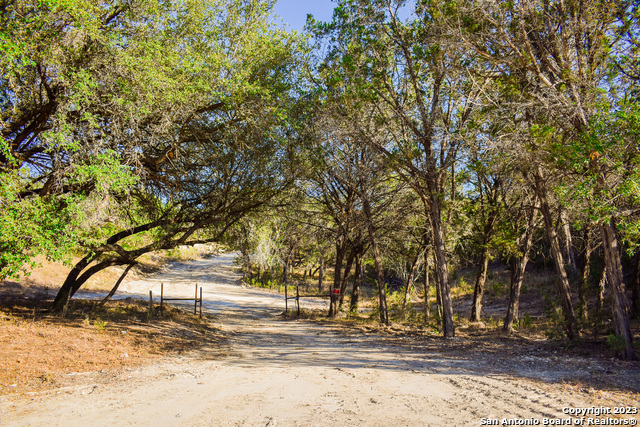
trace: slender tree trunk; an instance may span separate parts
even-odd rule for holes
[[[429,261],[429,257],[430,247],[426,247],[424,253],[424,279],[423,283],[424,289],[424,306],[425,324],[427,324],[430,317],[430,313],[429,292],[430,288],[429,273],[429,267],[430,269]]]
[[[441,298],[439,281],[440,279],[438,275],[435,270],[436,259],[435,258],[435,252],[433,255],[434,266],[433,269],[433,274],[435,282],[436,304],[437,311],[438,313],[438,317],[442,323],[443,312],[442,305],[442,300]]]
[[[519,303],[523,276],[521,268],[524,258],[525,257],[514,257],[511,261],[511,269],[512,267],[510,282],[510,292],[509,303],[503,325],[503,331],[510,333],[514,332],[513,324],[519,315]]]
[[[324,258],[321,258],[318,273],[318,292],[322,294],[323,288],[323,279],[324,269],[325,265]]]
[[[420,263],[420,259],[421,251],[418,251],[412,262],[412,264],[407,283],[405,290],[402,307],[402,319],[404,320],[406,316],[406,308],[408,300],[408,296],[409,296],[415,280],[415,275]]]
[[[339,291],[341,283],[341,277],[342,267],[345,249],[343,239],[341,235],[336,242],[336,257],[334,271],[334,281],[332,290],[331,295],[331,301],[329,313],[329,317],[335,317],[338,312],[338,304],[339,300],[338,296],[335,291]]]
[[[344,302],[344,296],[348,283],[348,277],[351,271],[351,270],[355,256],[355,249],[349,252],[347,259],[346,264],[340,287],[340,292],[339,299],[338,310],[341,310]]]
[[[383,268],[382,263],[382,258],[379,249],[369,202],[366,197],[362,197],[363,205],[363,209],[367,222],[367,227],[373,253],[378,285],[380,317],[380,321],[382,324],[389,325],[389,320],[386,299],[386,293]]]
[[[565,257],[568,272],[570,277],[576,278],[578,268],[574,249],[569,221],[566,211],[561,206],[560,215],[560,228],[562,232],[563,253]]]
[[[359,300],[361,281],[362,283],[362,271],[361,254],[358,250],[355,255],[355,263],[354,280],[350,302],[350,312],[357,313]]]
[[[119,286],[126,276],[130,270],[130,269],[134,267],[135,263],[128,265],[127,267],[117,281],[107,296],[101,301],[100,306],[104,306],[113,296],[116,292],[119,287]]]
[[[591,235],[591,226],[584,227],[584,251],[581,258],[581,266],[580,279],[578,293],[578,314],[581,321],[585,322],[588,318],[588,296],[591,279],[591,256],[593,251]]]
[[[482,302],[487,274],[489,259],[489,253],[487,248],[483,245],[480,258],[480,268],[477,274],[474,289],[474,293],[470,321],[474,322],[478,322],[481,318]]]
[[[607,280],[607,268],[606,263],[602,272],[601,277],[598,283],[598,293],[597,312],[601,317],[604,306],[604,300],[605,288]]]
[[[439,298],[441,302],[442,312],[442,325],[444,337],[455,337],[455,327],[453,321],[453,311],[448,274],[448,265],[446,255],[445,241],[442,226],[442,222],[441,201],[436,197],[432,197],[429,210],[433,233],[434,253],[436,262],[435,265],[435,271],[437,278],[436,284],[437,284]]]
[[[503,327],[504,332],[513,332],[513,323],[519,316],[519,304],[520,296],[524,275],[529,258],[529,253],[532,246],[537,212],[533,207],[529,214],[527,228],[518,240],[522,243],[520,245],[521,256],[515,257],[512,261],[511,283],[509,304]]]
[[[629,311],[626,293],[625,284],[623,280],[623,273],[617,239],[613,225],[610,223],[602,223],[600,227],[607,269],[607,276],[612,295],[612,306],[614,324],[616,335],[624,341],[625,347],[621,352],[621,356],[626,360],[632,360],[636,359],[636,354],[633,345],[632,335],[629,320]]]
[[[540,208],[544,223],[546,232],[551,248],[551,252],[558,276],[558,290],[562,303],[565,325],[565,332],[568,338],[572,340],[578,337],[577,324],[571,297],[571,290],[566,268],[557,233],[552,220],[550,208],[548,203],[546,189],[540,175],[536,175],[534,189],[540,202]]]
[[[292,254],[292,250],[291,252],[290,250],[285,258],[285,263],[283,267],[283,271],[282,280],[283,284],[288,284],[289,278],[289,272]]]

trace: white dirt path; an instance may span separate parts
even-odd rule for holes
[[[498,369],[486,358],[474,358],[464,354],[438,353],[409,340],[403,345],[379,335],[353,333],[304,321],[284,320],[279,316],[284,307],[283,296],[237,285],[237,275],[231,271],[233,253],[178,265],[151,279],[129,283],[122,291],[147,297],[149,289],[159,296],[159,282],[165,283],[165,295],[191,296],[194,282],[203,287],[206,311],[215,315],[218,326],[228,337],[229,356],[206,361],[206,353],[193,357],[170,358],[161,363],[120,373],[108,383],[87,384],[49,396],[43,396],[0,403],[0,425],[17,426],[267,426],[481,426],[481,418],[513,418],[538,420],[542,424],[544,418],[568,418],[561,410],[565,407],[591,407],[594,401],[591,395],[572,390],[561,384],[542,381],[566,374],[556,369],[523,371],[516,375],[507,369]],[[600,401],[609,406],[615,402],[606,400]]]

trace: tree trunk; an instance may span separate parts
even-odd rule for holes
[[[560,228],[562,232],[563,252],[566,262],[569,276],[575,279],[578,270],[574,248],[572,239],[571,230],[569,222],[566,211],[561,206],[560,213]]]
[[[324,269],[325,265],[324,258],[321,258],[318,273],[318,292],[322,294],[323,288],[323,279]]]
[[[558,290],[562,303],[565,325],[565,332],[568,338],[572,340],[578,337],[577,325],[572,302],[570,285],[557,233],[553,223],[547,197],[546,189],[540,175],[536,175],[535,180],[534,190],[540,202],[540,208],[544,223],[546,232],[551,248],[551,252],[558,276]]]
[[[75,293],[74,286],[79,275],[93,260],[93,256],[89,255],[77,262],[68,275],[55,298],[53,304],[53,311],[61,311],[63,307],[73,295]]]
[[[453,312],[448,275],[448,267],[446,253],[445,241],[442,226],[442,222],[441,201],[436,197],[432,197],[429,213],[433,230],[435,265],[435,270],[437,278],[436,284],[437,284],[439,298],[441,302],[442,312],[442,325],[444,337],[455,337],[455,327],[453,321]]]
[[[344,300],[344,296],[348,283],[348,276],[351,270],[355,256],[355,250],[351,250],[348,256],[344,272],[343,272],[340,288],[339,301],[338,306],[338,310],[341,310]]]
[[[521,242],[520,246],[521,256],[515,257],[512,261],[511,283],[509,304],[503,327],[504,332],[513,332],[513,323],[519,316],[519,304],[521,289],[527,264],[529,259],[529,253],[532,246],[533,239],[533,235],[535,231],[535,221],[537,214],[536,208],[532,208],[528,220],[527,228],[518,240]]]
[[[406,318],[406,308],[408,300],[408,297],[411,291],[414,281],[416,271],[419,266],[420,262],[420,256],[421,252],[419,250],[414,258],[412,264],[407,283],[405,290],[402,307],[402,311],[401,315],[403,320]]]
[[[288,285],[289,277],[289,272],[291,259],[292,255],[292,251],[289,251],[289,252],[285,258],[285,263],[283,267],[282,283],[286,285],[287,283]]]
[[[440,279],[438,275],[435,270],[436,259],[435,258],[435,254],[434,252],[433,257],[434,265],[433,274],[435,281],[436,302],[436,306],[438,314],[438,318],[440,319],[440,322],[442,322],[443,313],[442,304],[442,300],[441,298],[439,281]]]
[[[487,274],[489,258],[489,253],[487,248],[483,244],[483,246],[480,258],[480,268],[477,274],[474,289],[474,293],[470,321],[474,322],[478,322],[481,318],[482,302]]]
[[[578,293],[578,314],[581,321],[585,322],[588,318],[588,296],[591,279],[591,256],[593,251],[591,235],[591,225],[584,228],[584,251],[581,258],[581,266],[580,279]]]
[[[601,236],[607,268],[607,277],[610,287],[612,295],[612,307],[614,324],[616,335],[624,341],[625,348],[621,352],[621,357],[626,360],[634,360],[636,357],[629,320],[629,311],[623,274],[617,238],[612,223],[604,223],[600,225]]]
[[[429,254],[431,248],[427,247],[424,252],[424,279],[423,283],[424,289],[424,306],[425,324],[427,324],[430,316],[429,297],[430,284],[429,279],[429,267],[430,269],[429,260]]]
[[[605,287],[607,279],[607,267],[605,263],[598,285],[598,294],[597,311],[601,316],[604,306],[604,301]]]
[[[117,281],[107,296],[101,301],[100,306],[104,306],[113,296],[116,292],[119,287],[119,286],[126,276],[130,270],[130,269],[134,267],[135,263],[128,265],[127,267]]]
[[[374,257],[374,263],[376,268],[379,299],[380,321],[382,324],[389,325],[388,311],[386,301],[386,293],[384,277],[384,273],[382,265],[382,260],[377,241],[370,205],[367,198],[363,196],[363,209],[366,219],[368,232]]]
[[[341,283],[341,277],[342,267],[345,249],[344,246],[345,246],[342,240],[342,236],[340,236],[336,243],[336,257],[334,271],[334,281],[332,290],[331,295],[331,302],[329,312],[329,317],[335,317],[338,312],[338,304],[339,300],[338,296],[335,291],[339,291]]]
[[[355,255],[355,263],[354,280],[350,302],[350,313],[357,313],[359,300],[361,281],[362,283],[362,270],[361,255],[359,251]]]
[[[79,273],[83,269],[77,270],[75,268],[71,271],[57,295],[52,306],[54,311],[61,311],[68,302],[78,290],[87,280],[100,271],[112,266],[135,263],[135,260],[127,259],[117,258],[100,262],[97,264],[87,269],[80,276]],[[75,266],[78,267],[82,264],[82,260]]]

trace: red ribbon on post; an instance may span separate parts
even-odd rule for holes
[[[333,294],[338,295],[339,295],[340,291],[339,289],[333,289]]]

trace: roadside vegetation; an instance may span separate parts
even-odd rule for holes
[[[164,357],[182,354],[193,354],[201,349],[207,349],[208,357],[223,356],[224,342],[222,335],[211,324],[208,318],[201,319],[187,310],[169,306],[160,312],[157,304],[150,318],[147,304],[143,301],[127,300],[112,301],[103,306],[97,301],[74,300],[70,314],[63,317],[50,313],[51,299],[17,297],[8,292],[0,300],[0,394],[36,394],[54,390],[60,391],[73,385],[80,377],[85,382],[87,376],[92,376],[95,382],[106,381],[136,367]]]

